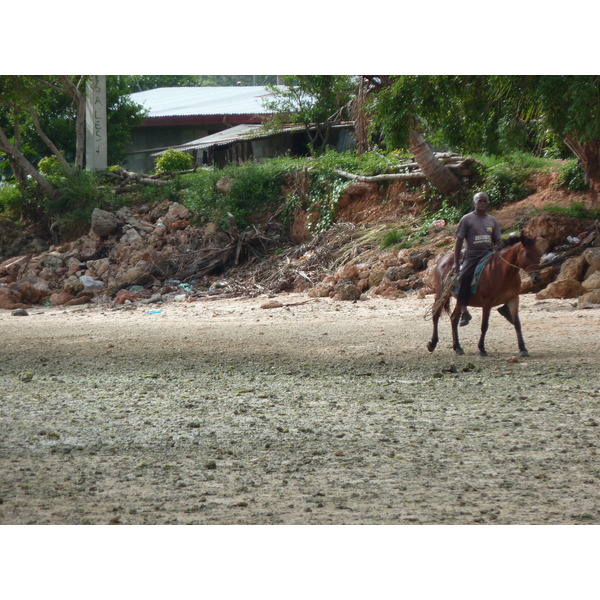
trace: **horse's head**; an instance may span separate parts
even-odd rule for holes
[[[531,282],[535,284],[541,280],[540,268],[540,262],[542,257],[546,251],[549,243],[543,238],[533,238],[528,236],[521,232],[519,240],[521,246],[518,252],[516,264],[523,269],[529,274]]]

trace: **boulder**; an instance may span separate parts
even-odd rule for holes
[[[65,266],[65,262],[63,256],[53,252],[51,253],[47,253],[42,256],[39,264],[43,268],[48,269],[52,271],[57,271]]]
[[[0,309],[13,310],[23,308],[30,308],[30,306],[24,303],[20,292],[16,289],[11,288],[2,286],[0,289]]]
[[[142,285],[153,282],[152,272],[154,268],[150,263],[143,261],[139,261],[135,266],[128,269],[124,272],[118,275],[111,283],[110,287],[112,290],[116,290],[134,285]]]
[[[97,260],[87,261],[87,267],[96,277],[101,278],[105,277],[108,273],[110,265],[110,262],[108,258],[105,258]]]
[[[69,254],[84,262],[101,258],[103,253],[107,253],[109,251],[104,246],[100,238],[92,232],[92,233],[81,238],[74,243]]]
[[[529,274],[522,270],[520,271],[521,281],[521,294],[530,293],[535,293],[542,290],[555,280],[556,276],[556,267],[548,267],[541,270],[540,273],[541,280],[537,283],[533,284]]]
[[[21,256],[13,257],[6,260],[0,264],[0,276],[8,276],[17,279],[22,271],[26,268],[30,261],[31,257],[30,255],[23,255]]]
[[[64,281],[63,286],[64,291],[74,296],[75,296],[84,290],[84,286],[77,276],[70,276]]]
[[[600,289],[596,289],[591,291],[584,294],[578,298],[578,305],[581,306],[592,304],[600,304]]]
[[[595,270],[600,270],[600,247],[595,247],[593,248],[589,248],[584,251],[583,256],[587,263]]]
[[[412,268],[406,265],[402,266],[390,267],[386,270],[384,274],[385,278],[391,281],[395,282],[401,280],[407,279],[413,272]]]
[[[20,282],[17,288],[21,295],[22,301],[26,303],[35,304],[39,303],[43,296],[42,290],[34,286],[30,281],[24,281]]]
[[[306,292],[309,297],[328,297],[333,294],[334,286],[332,283],[326,283],[322,282],[311,288]]]
[[[582,283],[583,287],[588,291],[597,290],[595,289],[600,289],[600,271],[594,271],[590,276],[585,278]]]
[[[117,293],[114,300],[115,304],[124,304],[128,301],[132,302],[137,300],[140,298],[139,294],[130,291],[125,289],[120,289]]]
[[[361,290],[357,286],[350,282],[346,280],[340,282],[336,285],[334,289],[335,293],[335,298],[343,301],[354,301],[359,299],[361,295]]]
[[[91,225],[92,231],[101,237],[107,237],[115,233],[121,224],[121,221],[116,216],[109,212],[96,208],[93,211],[91,219]]]
[[[72,295],[65,291],[62,291],[53,293],[50,297],[50,304],[53,306],[59,306],[67,304],[67,303],[75,298]]]
[[[182,220],[187,220],[191,216],[191,212],[184,206],[177,203],[173,203],[169,208],[166,214],[163,219],[163,222],[167,224]]]
[[[582,280],[584,269],[587,265],[585,258],[582,256],[574,256],[565,260],[560,269],[559,273],[556,278],[557,282],[566,279],[570,279],[578,281]]]
[[[358,279],[358,270],[356,265],[348,263],[339,268],[336,273],[336,277],[341,280],[342,279]]]
[[[127,245],[137,249],[141,248],[144,244],[144,240],[138,231],[134,228],[130,226],[126,226],[126,229],[122,237],[120,238],[119,243]]]
[[[536,295],[536,299],[546,299],[557,298],[561,299],[576,298],[586,293],[588,290],[585,289],[581,283],[575,280],[565,279],[566,280],[557,281],[550,284],[543,290]]]
[[[385,275],[385,270],[376,269],[371,271],[368,280],[370,288],[378,286],[382,281]]]

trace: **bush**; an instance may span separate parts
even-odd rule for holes
[[[402,243],[404,239],[404,234],[400,231],[395,229],[391,229],[386,232],[383,236],[380,246],[382,250],[395,245]]]
[[[585,180],[585,175],[577,159],[572,159],[567,162],[561,168],[557,182],[557,186],[565,187],[572,191],[587,191],[589,187]]]
[[[172,149],[168,149],[155,160],[155,173],[158,174],[168,172],[175,172],[187,170],[193,168],[194,162],[193,157],[189,154]]]
[[[6,184],[4,185],[0,184],[0,215],[3,215],[7,217],[14,217],[23,203],[23,199],[21,191],[17,187],[16,185],[10,184]]]
[[[285,175],[290,169],[290,159],[280,160],[275,159],[260,163],[249,162],[238,165],[230,165],[220,170],[202,170],[195,173],[181,176],[178,184],[183,192],[182,202],[195,213],[202,222],[212,221],[226,228],[229,222],[229,213],[233,215],[239,227],[245,227],[253,214],[268,206],[282,201],[282,188]],[[226,194],[222,194],[217,191],[217,182],[225,176],[232,179],[232,189]]]
[[[38,169],[41,174],[48,178],[54,179],[58,179],[63,178],[66,174],[64,169],[57,157],[53,155],[46,157],[41,159],[38,164]]]
[[[545,206],[542,210],[544,212],[556,212],[564,214],[583,220],[589,219],[591,220],[600,218],[600,210],[592,210],[587,208],[583,202],[572,202],[570,206],[566,207],[561,207],[550,204]]]

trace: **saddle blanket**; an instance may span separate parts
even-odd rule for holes
[[[481,275],[484,268],[491,257],[496,251],[490,251],[481,258],[475,269],[471,283],[471,287],[470,292],[472,294],[476,293]],[[459,285],[454,285],[451,290],[452,293],[457,294],[459,290]]]

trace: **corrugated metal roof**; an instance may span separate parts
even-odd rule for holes
[[[242,124],[189,142],[172,148],[179,151],[188,151],[213,146],[219,146],[228,144],[246,138],[252,137],[261,132],[262,126],[254,124]],[[164,149],[163,151],[152,154],[156,156],[164,153]]]
[[[190,151],[215,146],[221,146],[240,141],[244,139],[255,139],[276,136],[282,133],[301,131],[305,129],[303,126],[295,125],[288,125],[277,131],[266,130],[261,124],[242,124],[227,129],[186,143],[181,145],[173,146],[169,149],[174,149],[180,151]],[[335,129],[342,128],[350,128],[354,126],[353,122],[344,122],[331,126]],[[164,153],[167,149],[161,149],[161,151],[155,152],[151,156],[157,156]]]
[[[211,115],[260,114],[271,114],[262,104],[264,99],[272,96],[272,92],[263,86],[237,86],[235,87],[175,87],[159,88],[131,94],[130,96],[133,101],[144,106],[149,112],[148,117]]]

